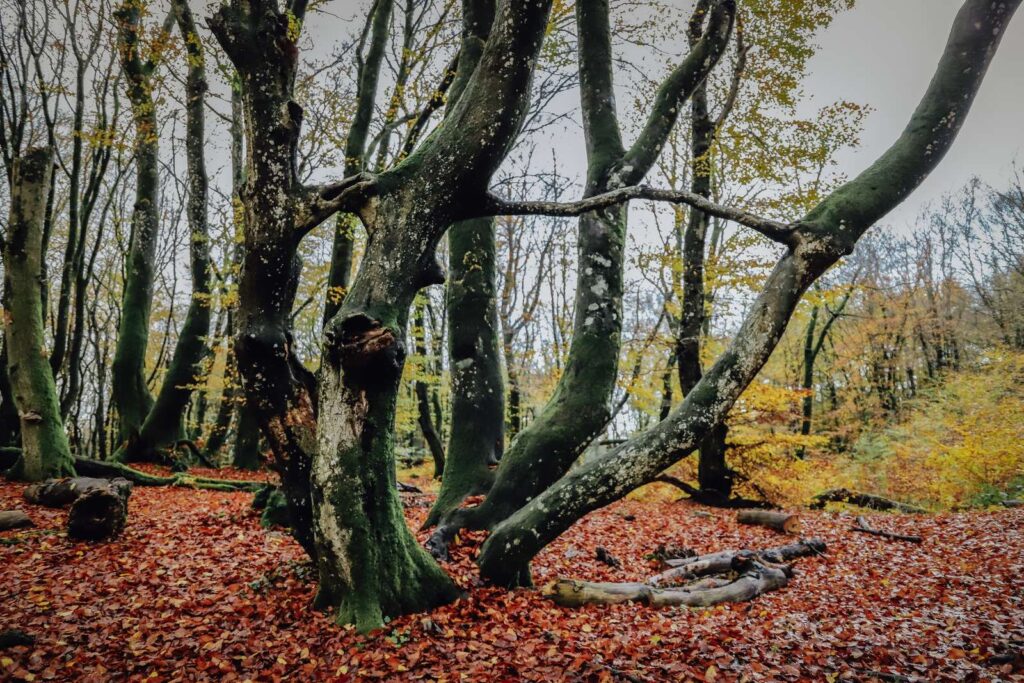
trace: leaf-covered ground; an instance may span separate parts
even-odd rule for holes
[[[474,586],[473,537],[456,549],[449,571],[468,592],[467,598],[428,614],[405,617],[366,637],[332,624],[329,616],[308,609],[316,587],[299,548],[283,532],[263,530],[250,506],[252,495],[171,488],[136,488],[131,497],[129,525],[120,540],[106,544],[71,543],[63,533],[66,512],[26,505],[20,484],[0,484],[0,509],[26,509],[38,527],[0,534],[0,630],[16,628],[35,636],[36,644],[0,651],[0,678],[15,680],[314,680],[631,681],[1014,680],[1013,665],[987,663],[990,656],[1021,648],[1024,637],[1024,510],[917,517],[884,515],[869,516],[875,527],[926,536],[919,547],[849,532],[851,514],[804,512],[804,531],[829,543],[826,556],[800,560],[790,587],[747,603],[702,610],[654,609],[632,604],[571,610],[557,607],[529,589],[512,592]],[[540,556],[534,566],[537,584],[561,576],[606,580],[642,580],[658,570],[647,556],[660,542],[681,545],[700,551],[777,545],[786,540],[765,529],[737,526],[733,513],[680,504],[625,501],[587,517]],[[411,497],[407,511],[416,526],[426,513],[426,498]],[[623,563],[616,570],[593,559],[597,545],[605,547]]]

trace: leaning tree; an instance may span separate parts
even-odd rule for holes
[[[530,99],[532,74],[546,33],[551,0],[500,0],[492,13],[479,11],[487,0],[463,0],[463,17],[488,18],[489,30],[466,26],[459,60],[473,58],[474,66],[435,129],[400,164],[377,174],[364,172],[316,187],[300,183],[294,165],[303,109],[292,99],[305,1],[294,0],[283,9],[273,0],[232,0],[212,17],[209,25],[241,76],[248,139],[246,183],[240,194],[245,211],[245,256],[239,286],[239,322],[235,348],[245,387],[280,466],[299,541],[317,560],[320,582],[317,604],[336,608],[336,618],[368,630],[387,617],[432,607],[458,595],[453,583],[415,540],[406,525],[395,488],[394,417],[406,350],[405,335],[410,307],[418,291],[445,278],[435,254],[439,240],[453,223],[499,215],[530,214],[581,216],[581,225],[614,247],[624,228],[623,203],[635,199],[675,202],[756,230],[785,249],[729,349],[694,384],[681,405],[654,427],[570,471],[566,461],[507,508],[496,522],[478,560],[484,578],[505,585],[528,584],[530,558],[583,515],[622,497],[693,451],[722,419],[771,354],[805,289],[854,246],[859,237],[922,182],[952,144],[1018,1],[965,0],[934,78],[905,132],[873,166],[829,196],[805,216],[787,223],[758,217],[742,209],[717,205],[697,192],[659,190],[638,185],[658,148],[638,140],[631,148],[620,147],[611,96],[608,6],[600,0],[583,0],[576,5],[581,35],[580,70],[591,172],[585,199],[571,203],[506,201],[489,193],[489,181],[517,138]],[[298,277],[295,247],[305,234],[339,210],[357,214],[368,232],[364,256],[338,312],[326,323],[319,383],[295,358],[288,318]],[[718,38],[727,38],[735,8],[734,0],[719,0],[711,4],[701,57],[680,63],[686,75],[658,96],[653,128],[671,127],[682,101],[713,65]],[[538,464],[524,459],[503,469],[531,470]],[[596,250],[586,252],[594,263],[615,262]],[[529,471],[514,474],[530,482]]]

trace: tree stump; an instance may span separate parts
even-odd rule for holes
[[[798,534],[800,530],[800,520],[798,515],[779,511],[755,510],[742,510],[737,515],[737,521],[742,524],[763,526],[781,532],[791,534]]]
[[[12,511],[0,511],[0,531],[4,531],[14,529],[34,526],[32,520],[28,517],[26,513],[20,510]]]
[[[108,540],[117,536],[124,530],[127,514],[127,495],[122,496],[114,486],[103,488],[94,488],[89,490],[74,501],[69,511],[67,531],[70,538],[93,541]]]

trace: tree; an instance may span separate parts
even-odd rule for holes
[[[967,0],[958,14],[936,74],[903,134],[869,169],[831,194],[801,219],[774,227],[733,213],[733,218],[758,229],[785,245],[787,249],[766,282],[763,291],[750,309],[734,341],[667,419],[607,453],[579,466],[494,529],[483,547],[478,562],[485,578],[505,586],[529,583],[528,560],[582,515],[609,503],[657,476],[666,467],[690,453],[715,424],[722,420],[737,397],[753,379],[779,341],[789,319],[806,288],[853,247],[862,234],[916,188],[944,156],[957,135],[1007,24],[1020,3],[991,4],[980,0]],[[572,208],[582,211],[593,207],[593,203],[581,202]],[[638,190],[632,196],[655,196],[653,192]],[[697,198],[689,197],[692,204],[700,206]],[[521,206],[522,211],[541,207]]]
[[[45,342],[40,287],[43,224],[53,163],[53,151],[47,148],[33,148],[13,161],[10,217],[3,243],[4,279],[4,325],[8,347],[8,368],[21,426],[22,454],[12,473],[15,477],[30,481],[40,481],[51,477],[74,476],[75,472],[60,412],[52,371],[43,350]]]

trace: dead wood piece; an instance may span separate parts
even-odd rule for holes
[[[35,526],[32,521],[25,512],[17,509],[12,511],[0,511],[0,531],[15,529]]]
[[[73,539],[95,541],[112,539],[123,531],[127,516],[127,498],[121,495],[111,486],[104,489],[100,488],[92,489],[80,496],[73,502],[68,515],[68,536]]]
[[[733,569],[736,558],[750,552],[754,560],[770,565],[783,565],[799,558],[823,554],[827,545],[819,539],[806,539],[799,542],[757,551],[729,550],[692,557],[666,560],[666,564],[670,566],[668,570],[650,578],[647,583],[653,586],[657,586],[691,580],[701,577],[725,573]]]
[[[621,568],[621,562],[606,549],[604,547],[598,546],[595,551],[596,559],[601,562],[615,568]]]
[[[422,493],[422,489],[414,485],[399,481],[397,481],[396,484],[398,491],[404,493]]]
[[[112,489],[117,495],[125,500],[129,497],[132,486],[131,482],[123,478],[108,479],[87,477],[69,477],[58,479],[49,479],[39,483],[28,486],[22,495],[29,503],[57,508],[67,506],[88,492],[99,489]]]
[[[0,650],[6,649],[19,646],[32,646],[35,642],[35,637],[18,629],[6,629],[0,633]]]
[[[759,510],[742,510],[737,513],[737,521],[742,524],[757,525],[772,529],[783,533],[796,534],[800,532],[800,519],[798,515],[779,511]]]
[[[904,535],[875,529],[871,527],[863,516],[857,516],[855,525],[851,527],[851,530],[893,540],[922,544],[923,540],[921,536],[913,535]]]
[[[788,583],[789,575],[783,568],[770,567],[749,558],[736,567],[738,575],[735,579],[724,583],[717,581],[705,581],[697,585],[679,588],[658,588],[642,583],[611,583],[589,582],[567,579],[559,579],[549,584],[542,590],[542,594],[561,606],[578,607],[589,604],[616,604],[626,602],[639,602],[654,606],[676,606],[705,607],[726,602],[741,602],[750,600],[766,592],[784,587]]]
[[[809,506],[813,509],[823,509],[827,503],[834,502],[845,503],[863,508],[881,511],[896,511],[908,513],[926,513],[927,511],[923,508],[909,504],[896,501],[877,495],[851,491],[844,488],[828,490],[814,497],[814,502]]]

